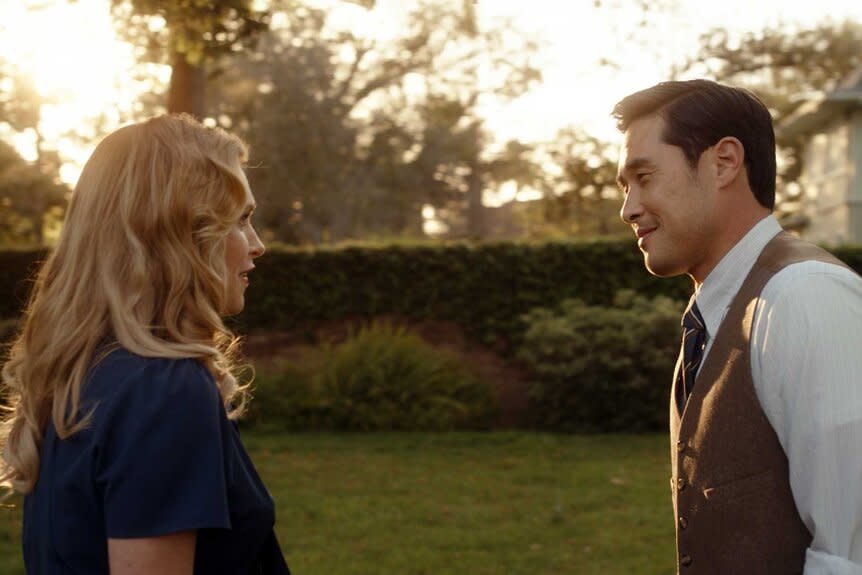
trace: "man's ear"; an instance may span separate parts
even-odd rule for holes
[[[744,174],[744,157],[745,152],[742,144],[736,137],[724,137],[714,145],[716,166],[716,176],[719,187],[725,187],[734,181],[740,173]]]

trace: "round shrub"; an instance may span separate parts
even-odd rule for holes
[[[611,306],[590,306],[579,300],[566,300],[557,309],[537,308],[525,316],[528,327],[518,355],[531,370],[529,419],[536,427],[567,432],[638,431],[662,429],[667,426],[669,393],[674,368],[680,345],[682,305],[663,296],[650,299],[637,295],[630,290],[618,291]]]

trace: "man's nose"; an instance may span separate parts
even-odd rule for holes
[[[620,212],[620,216],[623,221],[628,224],[632,224],[639,218],[642,213],[643,209],[639,201],[638,195],[635,189],[631,188],[625,196],[623,202]]]

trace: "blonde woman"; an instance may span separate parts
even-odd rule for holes
[[[163,116],[117,130],[101,142],[86,165],[76,187],[58,245],[42,267],[23,318],[23,327],[1,372],[11,403],[0,433],[3,454],[0,480],[24,495],[23,549],[27,573],[134,574],[289,573],[274,535],[274,505],[244,449],[233,421],[243,411],[246,390],[234,378],[236,341],[220,317],[241,312],[253,262],[265,250],[250,222],[255,203],[243,170],[247,150],[239,139],[183,116]]]

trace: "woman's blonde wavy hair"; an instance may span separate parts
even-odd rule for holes
[[[238,339],[224,326],[220,315],[226,305],[225,248],[227,234],[245,209],[246,195],[240,175],[248,150],[241,140],[218,129],[206,127],[187,116],[167,115],[122,128],[107,136],[97,147],[84,168],[70,202],[59,243],[40,269],[23,317],[23,325],[1,370],[8,405],[0,427],[0,483],[24,494],[31,492],[39,475],[41,442],[50,417],[60,438],[68,437],[88,425],[91,413],[79,414],[82,384],[89,369],[117,345],[144,357],[197,358],[211,371],[231,418],[239,416],[246,406],[246,386],[240,386],[236,380]]]

